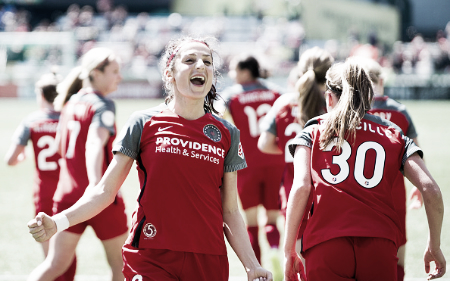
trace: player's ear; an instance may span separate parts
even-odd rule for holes
[[[174,80],[173,76],[173,72],[171,70],[167,69],[164,71],[164,75],[166,79],[164,79],[168,82],[172,83]]]

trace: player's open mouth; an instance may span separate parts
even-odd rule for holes
[[[204,85],[205,81],[205,78],[201,76],[192,76],[190,80],[192,84],[197,85]]]

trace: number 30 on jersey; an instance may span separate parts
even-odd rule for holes
[[[354,178],[358,184],[365,188],[370,189],[378,185],[381,181],[383,177],[386,155],[384,148],[378,143],[371,141],[363,143],[357,147],[354,166]],[[332,163],[338,165],[340,169],[339,173],[335,175],[331,173],[330,169],[322,169],[321,172],[323,178],[330,184],[337,184],[342,182],[348,178],[350,174],[350,166],[348,161],[352,153],[352,149],[349,143],[345,139],[340,154],[333,156]],[[372,149],[376,152],[376,154],[373,175],[370,179],[364,176],[364,171],[367,152]],[[324,151],[331,151],[335,145],[335,141],[328,145]]]

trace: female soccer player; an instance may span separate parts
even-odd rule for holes
[[[62,159],[60,177],[54,197],[54,213],[59,213],[73,205],[84,193],[88,193],[100,180],[112,158],[112,143],[116,135],[115,122],[115,103],[106,96],[116,90],[121,78],[118,58],[108,48],[93,48],[82,57],[81,66],[74,69],[61,84],[61,92],[60,105],[65,104],[62,110],[57,137],[57,141]],[[52,280],[66,270],[72,261],[79,240],[86,227],[90,225],[104,246],[108,262],[112,270],[112,280],[116,281],[123,280],[122,270],[123,264],[121,253],[121,247],[127,236],[127,221],[123,199],[120,194],[115,195],[107,208],[96,216],[84,222],[60,231],[50,242],[49,253],[45,261],[30,274],[29,280]],[[41,212],[38,217],[43,216]]]
[[[54,110],[53,102],[57,94],[56,87],[60,80],[55,73],[49,73],[43,75],[35,84],[36,99],[38,104],[39,110],[32,113],[25,118],[17,129],[13,137],[13,142],[5,158],[8,165],[13,166],[19,163],[25,159],[25,149],[29,139],[33,146],[35,161],[35,173],[33,190],[33,194],[36,214],[40,212],[52,213],[53,197],[58,183],[60,168],[59,163],[60,157],[54,144],[55,140],[56,130],[58,124],[60,113]],[[68,270],[57,280],[73,280],[75,275],[76,265],[76,259],[74,259]],[[48,254],[49,242],[45,240],[42,244],[45,258]]]
[[[300,77],[295,86],[295,92],[285,94],[279,97],[261,123],[261,134],[258,141],[258,147],[262,152],[270,154],[283,154],[285,161],[285,165],[280,192],[281,205],[283,214],[285,215],[287,203],[294,176],[293,158],[288,151],[288,146],[291,140],[301,131],[308,120],[326,112],[324,94],[326,88],[325,83],[325,77],[326,71],[330,68],[334,61],[333,57],[326,51],[318,47],[314,47],[305,51],[301,56],[297,66]]]
[[[368,74],[372,82],[374,90],[374,96],[371,108],[368,113],[379,116],[396,124],[406,136],[412,139],[416,145],[419,145],[417,138],[417,133],[411,118],[406,109],[406,106],[384,95],[384,88],[382,74],[382,68],[375,60],[367,58],[361,58],[362,62],[364,63],[364,67]],[[406,235],[406,189],[403,174],[399,171],[394,184],[398,184],[404,188],[392,189],[399,192],[392,195],[395,200],[398,200],[394,205],[401,222],[401,229],[402,233],[401,237],[400,246],[398,250],[398,265],[397,267],[398,281],[404,280],[405,246],[407,240]],[[412,188],[410,198],[414,200],[410,208],[420,208],[423,202],[420,191],[415,187]]]
[[[326,102],[329,113],[310,120],[301,135],[297,136],[289,148],[294,157],[295,177],[288,203],[287,213],[286,236],[284,243],[286,260],[285,269],[286,280],[299,280],[297,275],[302,269],[302,264],[298,255],[295,251],[295,243],[303,215],[311,214],[303,234],[303,252],[306,262],[306,276],[308,280],[384,280],[393,281],[397,279],[397,250],[400,238],[400,221],[394,208],[393,189],[399,187],[392,184],[397,175],[397,170],[402,170],[407,178],[421,190],[424,199],[429,225],[429,238],[424,257],[426,273],[430,271],[430,262],[434,261],[437,269],[428,276],[432,279],[444,276],[446,263],[440,248],[440,237],[444,210],[440,189],[426,168],[421,158],[422,152],[411,139],[403,135],[395,124],[372,115],[367,114],[374,94],[369,77],[355,58],[349,58],[346,62],[332,66],[327,73],[327,81]],[[305,208],[312,192],[312,208]]]
[[[253,249],[260,262],[261,256],[259,239],[258,212],[258,206],[262,205],[266,211],[267,219],[265,228],[266,236],[273,253],[271,253],[275,268],[278,264],[280,275],[282,270],[278,258],[278,249],[280,241],[280,234],[277,228],[276,223],[280,213],[279,208],[279,191],[284,165],[282,155],[268,155],[263,153],[256,147],[260,133],[259,125],[261,120],[270,109],[276,99],[280,97],[279,93],[269,88],[261,82],[260,78],[264,77],[258,61],[252,56],[242,55],[233,59],[230,63],[230,77],[234,79],[236,84],[229,88],[225,89],[222,95],[227,102],[227,106],[234,123],[241,133],[241,141],[246,154],[246,158],[249,168],[238,171],[238,187],[239,197],[246,216],[247,229]]]
[[[251,248],[237,202],[236,171],[247,166],[239,138],[239,131],[232,125],[214,115],[213,102],[216,98],[214,82],[216,75],[211,42],[204,39],[183,38],[169,42],[161,62],[163,78],[168,95],[165,104],[133,114],[123,129],[113,150],[115,155],[105,174],[96,186],[88,189],[81,199],[72,207],[53,217],[41,213],[29,223],[30,231],[37,241],[43,241],[71,225],[75,225],[91,218],[113,202],[132,165],[136,160],[140,183],[140,189],[137,208],[133,215],[131,232],[123,248],[124,267],[123,271],[126,281],[144,280],[228,280],[228,262],[223,232],[246,269],[248,280],[272,280],[271,273],[261,268]]]

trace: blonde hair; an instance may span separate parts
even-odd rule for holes
[[[91,74],[92,71],[96,69],[103,72],[106,66],[107,66],[113,61],[118,59],[114,54],[111,49],[102,47],[97,47],[90,50],[84,54],[81,58],[81,65],[73,68],[60,84],[57,87],[59,95],[57,97],[54,102],[55,110],[61,110],[64,105],[65,105],[72,95],[76,94],[83,86],[83,80],[89,79],[89,81],[93,82],[93,77]]]
[[[370,79],[366,72],[363,68],[361,62],[355,57],[350,57],[343,63],[339,63],[332,66],[328,71],[326,76],[328,88],[337,95],[339,100],[336,106],[329,114],[320,137],[320,148],[325,149],[337,136],[336,147],[339,152],[346,138],[350,138],[354,140],[356,135],[356,130],[359,125],[361,120],[370,108],[374,93]]]
[[[204,44],[210,49],[211,53],[213,69],[213,73],[214,77],[212,86],[210,90],[206,96],[204,102],[204,107],[206,111],[218,114],[220,113],[214,108],[214,101],[218,100],[219,96],[216,91],[215,85],[217,82],[217,77],[220,75],[216,68],[217,62],[215,62],[214,58],[218,59],[217,54],[215,47],[218,43],[217,39],[213,37],[197,38],[188,36],[177,39],[171,40],[166,46],[163,54],[160,60],[159,64],[161,73],[163,74],[162,77],[164,88],[167,95],[165,99],[165,103],[168,104],[172,100],[174,96],[173,89],[173,84],[167,78],[164,74],[166,70],[173,72],[175,61],[178,55],[178,52],[182,46],[182,45],[186,43],[197,42]]]
[[[333,63],[334,59],[328,52],[318,47],[313,47],[313,48],[306,50],[301,56],[297,66],[298,72],[302,75],[295,85],[295,90],[299,93],[298,104],[300,114],[297,118],[297,122],[302,126],[310,119],[324,113],[325,105],[325,100],[322,92],[320,88],[320,85],[325,83],[326,79],[325,80],[326,73]]]

